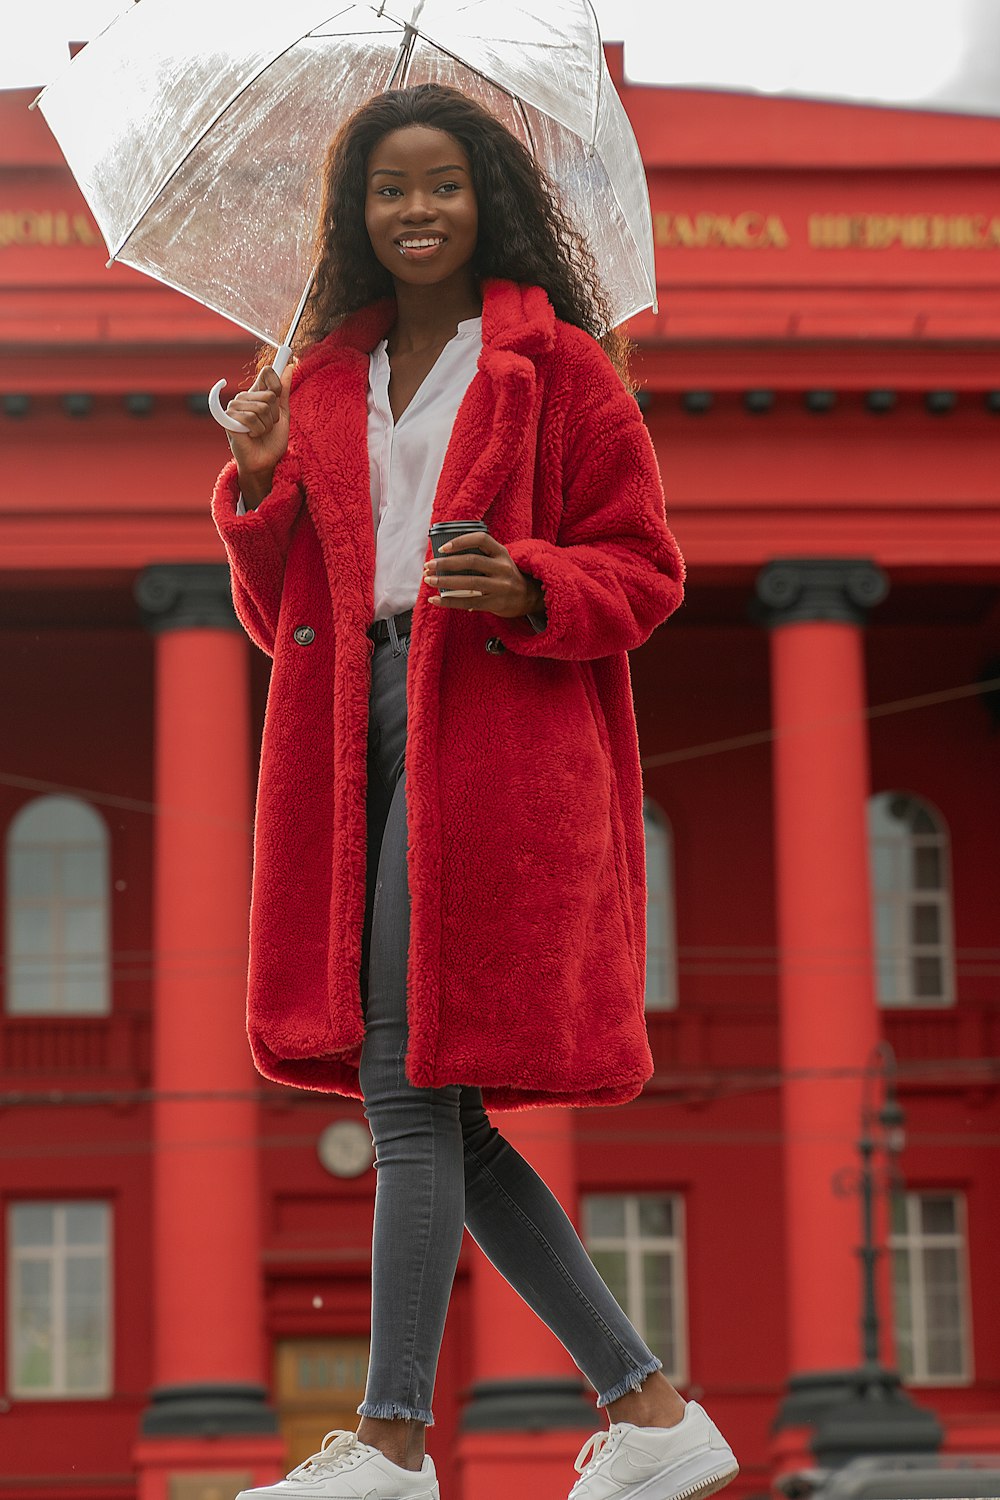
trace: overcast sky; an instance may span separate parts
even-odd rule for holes
[[[908,103],[1000,114],[1000,0],[695,0],[593,0],[606,39],[625,41],[627,74],[636,81],[714,86]],[[132,0],[32,0],[4,18],[0,87],[40,87],[65,66],[67,41],[88,39]],[[240,7],[235,7],[234,26],[242,25]],[[545,0],[533,0],[544,11]]]

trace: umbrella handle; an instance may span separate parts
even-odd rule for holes
[[[220,401],[220,394],[226,383],[224,378],[218,381],[212,388],[208,397],[208,403],[210,412],[215,421],[222,427],[228,431],[247,434],[249,430],[243,423],[229,416],[223,408]]]
[[[208,397],[209,410],[215,421],[227,431],[247,434],[249,430],[243,423],[228,415],[221,405],[220,394],[226,383],[223,377],[212,388]],[[277,350],[271,366],[280,378],[293,352],[288,344],[282,344]]]

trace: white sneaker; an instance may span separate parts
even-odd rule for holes
[[[433,1460],[425,1455],[421,1471],[408,1471],[391,1462],[378,1449],[360,1442],[353,1431],[335,1430],[326,1434],[321,1449],[294,1468],[284,1479],[276,1484],[242,1491],[236,1500],[441,1500]]]
[[[700,1405],[690,1400],[680,1423],[668,1428],[641,1427],[621,1422],[593,1435],[584,1445],[574,1465],[581,1476],[570,1492],[570,1500],[654,1500],[700,1500],[723,1488],[740,1470],[730,1446]]]

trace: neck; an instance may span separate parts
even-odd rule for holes
[[[446,342],[455,335],[459,322],[480,316],[482,309],[482,297],[475,275],[469,269],[466,274],[426,289],[396,280],[397,320],[388,337],[389,353],[413,353]]]

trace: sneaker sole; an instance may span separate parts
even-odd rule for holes
[[[629,1487],[628,1500],[703,1500],[721,1490],[739,1474],[739,1464],[732,1455],[720,1465],[705,1472],[705,1455],[699,1455],[635,1488]]]

